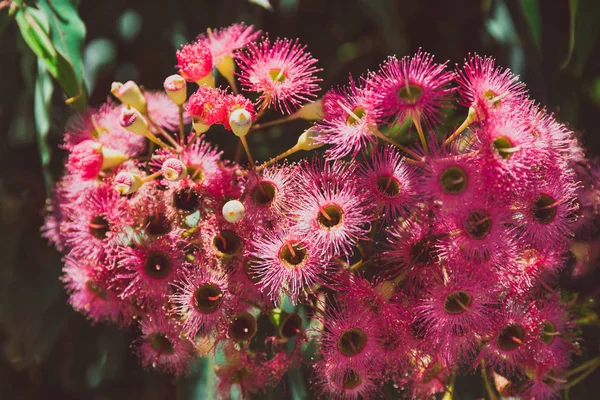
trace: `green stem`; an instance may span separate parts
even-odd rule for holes
[[[451,400],[453,399],[454,389],[456,377],[456,373],[454,373],[451,378],[450,383],[442,399],[443,400]]]
[[[277,156],[267,161],[258,167],[257,166],[257,171],[260,171],[276,162],[293,154],[300,150],[300,149],[297,144],[291,148]]]
[[[279,125],[284,123],[298,119],[301,116],[299,112],[290,115],[283,118],[278,119],[270,121],[260,124],[256,124],[251,127],[251,130],[258,130],[273,126]]]
[[[485,386],[487,392],[489,397],[489,400],[498,400],[498,397],[494,391],[494,390],[491,385],[487,372],[484,361],[483,359],[481,362],[481,371]]]
[[[565,384],[565,389],[569,389],[582,381],[594,372],[600,365],[600,359],[596,359],[594,363],[590,365],[589,369],[585,372],[573,380],[571,381],[566,385]]]
[[[585,370],[599,361],[600,360],[599,356],[589,360],[572,369],[568,370],[565,375],[567,377],[578,374],[579,373]]]
[[[184,123],[183,110],[183,105],[178,105],[179,119],[179,127],[180,141],[180,145],[183,147],[185,143]]]
[[[422,162],[423,158],[408,148],[398,143],[384,135],[377,127],[373,126],[369,128],[374,135],[379,138],[385,141],[386,142],[391,144],[408,154],[412,157],[418,162]]]

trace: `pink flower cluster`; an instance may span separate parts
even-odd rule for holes
[[[473,56],[453,72],[424,52],[400,59],[389,57],[380,68],[312,102],[319,88],[315,59],[296,40],[260,38],[254,28],[239,24],[203,35],[177,52],[180,73],[165,81],[166,93],[144,92],[132,82],[114,86],[121,105],[111,102],[82,116],[66,129],[64,147],[69,153],[65,176],[57,183],[43,232],[65,256],[64,280],[72,306],[94,322],[109,321],[138,331],[136,346],[142,365],[175,374],[185,373],[196,357],[217,357],[218,392],[225,398],[234,384],[247,395],[277,384],[288,370],[303,363],[303,351],[317,344],[313,380],[316,391],[334,398],[373,398],[387,381],[408,397],[423,398],[448,391],[454,376],[482,369],[486,377],[492,370],[510,380],[512,392],[526,398],[553,399],[566,381],[566,371],[577,348],[574,320],[560,295],[557,279],[575,239],[584,240],[592,232],[599,205],[600,181],[573,132],[529,98],[525,86],[511,72],[495,66],[493,59]],[[287,115],[267,125],[302,118],[313,122],[288,152],[257,166],[245,137],[261,127],[255,123],[271,108]],[[214,124],[234,131],[247,153],[249,165],[227,160],[207,139]],[[467,117],[461,125],[442,135],[447,109],[456,103]],[[296,163],[277,162],[292,153],[323,147],[327,149]],[[396,142],[394,135],[404,125],[419,138],[407,147]],[[234,70],[244,91],[257,93],[255,103],[236,91]],[[213,86],[217,72],[232,85],[230,90]],[[199,83],[188,99],[186,81]]]

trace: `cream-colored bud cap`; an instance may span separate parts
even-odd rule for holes
[[[230,200],[223,206],[222,213],[225,220],[231,223],[236,223],[242,220],[245,214],[245,207],[240,201],[236,200]]]
[[[252,124],[252,118],[251,114],[245,108],[240,108],[235,110],[230,114],[229,118],[229,122],[233,132],[236,136],[241,137],[246,136]]]

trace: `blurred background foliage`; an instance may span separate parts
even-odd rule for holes
[[[451,67],[473,52],[496,57],[499,65],[512,68],[527,83],[532,96],[579,133],[592,156],[600,154],[600,139],[597,118],[600,113],[600,2],[596,0],[323,0],[189,0],[167,1],[121,0],[88,1],[66,0],[1,0],[0,9],[0,261],[0,397],[4,399],[104,399],[212,398],[206,361],[200,361],[189,378],[177,380],[141,369],[129,346],[135,332],[123,332],[112,326],[92,326],[66,304],[67,298],[60,281],[61,255],[46,244],[39,234],[47,185],[60,174],[65,155],[58,148],[65,123],[76,111],[105,102],[112,81],[135,80],[150,89],[161,89],[164,78],[175,71],[175,49],[209,27],[226,26],[239,20],[254,25],[273,37],[299,38],[321,63],[324,88],[346,83],[349,73],[355,76],[376,68],[390,54],[409,55],[421,48],[436,55],[438,61],[450,60]],[[302,121],[254,135],[251,144],[260,160],[287,149],[304,127]],[[309,369],[292,372],[283,386],[264,395],[268,398],[306,398]],[[571,398],[597,398],[599,371],[593,377],[571,390]],[[584,354],[597,354],[600,337],[597,326],[584,330]],[[473,399],[485,393],[467,380],[457,382],[458,398]],[[570,288],[597,298],[597,281],[587,281]],[[215,137],[231,158],[235,149],[228,137]]]

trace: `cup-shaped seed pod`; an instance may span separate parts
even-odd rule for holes
[[[174,158],[168,158],[162,165],[161,170],[162,174],[166,179],[170,181],[175,182],[182,180],[187,174],[187,169],[183,162],[178,159]]]
[[[117,192],[123,195],[131,194],[137,191],[143,184],[143,180],[141,176],[129,172],[121,171],[117,175],[114,179],[113,186]]]
[[[180,106],[184,104],[187,98],[187,87],[185,79],[178,74],[174,74],[166,78],[163,85],[166,93],[172,101],[176,104]]]

